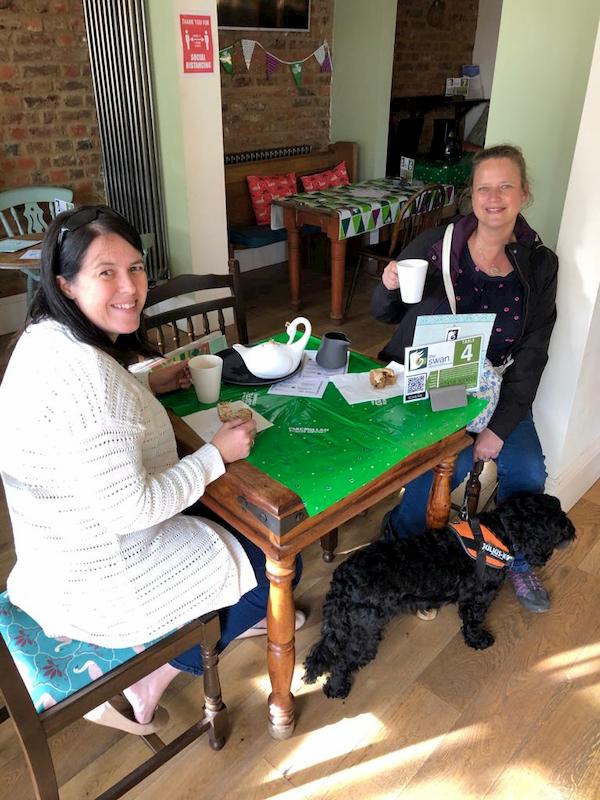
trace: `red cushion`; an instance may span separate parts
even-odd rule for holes
[[[323,172],[300,177],[305,192],[318,191],[333,187],[348,185],[350,182],[347,171],[346,162],[342,161],[332,169]]]
[[[257,224],[271,224],[271,202],[273,198],[288,196],[297,193],[295,172],[284,175],[272,176],[264,176],[250,175],[246,177]]]

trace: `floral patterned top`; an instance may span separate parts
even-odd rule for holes
[[[458,279],[454,288],[457,302],[457,313],[497,313],[486,355],[495,366],[499,365],[512,344],[520,337],[523,329],[523,315],[524,293],[523,286],[515,271],[506,276],[489,276],[476,266],[467,245],[464,246],[459,263]]]

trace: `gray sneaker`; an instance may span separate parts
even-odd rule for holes
[[[550,602],[548,593],[541,582],[531,569],[525,572],[516,572],[510,571],[509,576],[519,603],[528,610],[534,612],[541,613],[549,610],[550,606]]]

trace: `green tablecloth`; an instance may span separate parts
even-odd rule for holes
[[[464,154],[460,160],[456,162],[449,162],[442,160],[416,159],[413,176],[414,180],[420,180],[426,183],[432,183],[451,184],[455,187],[459,187],[465,185],[469,182],[471,172],[472,154]]]
[[[269,386],[246,387],[223,384],[220,401],[241,399],[273,423],[273,427],[260,433],[247,461],[295,492],[302,498],[309,516],[315,515],[380,475],[411,453],[438,441],[462,428],[485,407],[486,400],[469,398],[467,407],[432,413],[429,400],[404,405],[402,396],[392,399],[349,405],[331,382],[321,400],[271,395],[267,394]],[[181,417],[208,407],[197,402],[194,388],[161,396],[162,403]],[[367,371],[378,365],[374,360],[352,352],[349,363],[349,372]],[[319,339],[312,336],[307,349],[318,349]],[[284,336],[277,336],[278,340],[287,341]]]

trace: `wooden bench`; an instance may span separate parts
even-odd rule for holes
[[[350,182],[357,180],[358,160],[358,145],[353,142],[335,142],[327,150],[302,155],[226,165],[225,170],[226,202],[230,258],[235,248],[259,247],[285,240],[287,236],[286,229],[272,231],[268,225],[257,225],[246,179],[247,175],[268,176],[295,173],[297,178],[330,169],[342,161],[346,162]],[[297,180],[298,191],[302,191],[302,183]]]

